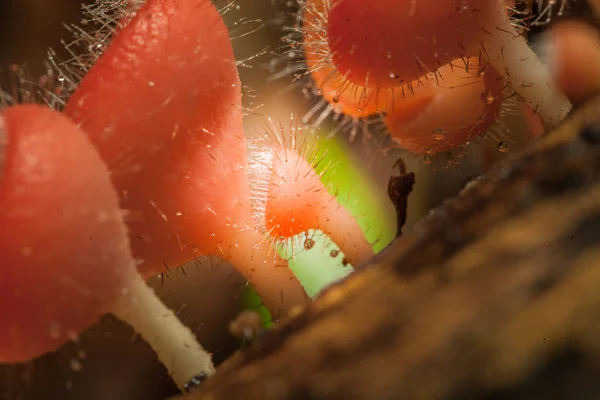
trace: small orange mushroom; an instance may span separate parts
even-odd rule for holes
[[[347,262],[356,267],[369,260],[374,254],[371,244],[366,240],[364,234],[355,217],[339,203],[335,195],[327,190],[321,180],[321,174],[308,161],[306,157],[313,157],[308,150],[305,154],[293,145],[297,137],[273,138],[268,135],[278,135],[272,132],[253,140],[251,168],[253,173],[253,187],[255,212],[255,220],[260,230],[268,234],[274,242],[286,242],[296,235],[313,230],[320,230],[335,242],[344,254]],[[309,150],[313,147],[312,138],[299,139]],[[285,134],[296,135],[294,131]]]
[[[568,21],[557,24],[551,28],[545,39],[549,50],[548,55],[551,59],[552,71],[558,84],[567,96],[576,103],[581,103],[600,91],[600,36],[596,29],[582,22]]]
[[[387,114],[385,121],[390,135],[403,147],[417,154],[433,154],[464,147],[468,143],[487,131],[497,119],[503,99],[502,93],[503,83],[494,69],[490,65],[481,67],[478,58],[472,58],[467,61],[456,60],[438,70],[439,83],[423,89],[422,93],[417,92],[415,96],[428,99],[421,107],[399,108]]]
[[[76,339],[79,334],[109,312],[128,323],[149,343],[180,388],[198,374],[211,374],[214,370],[210,355],[200,347],[190,329],[182,325],[174,313],[166,307],[140,277],[130,250],[127,232],[117,194],[110,181],[107,168],[85,135],[63,115],[48,108],[34,105],[25,105],[4,109],[0,115],[0,233],[3,239],[0,243],[0,364],[26,361],[55,350],[67,341]]]

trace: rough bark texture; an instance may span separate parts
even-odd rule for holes
[[[293,317],[253,347],[233,357],[196,391],[182,398],[189,400],[227,399],[262,400],[343,400],[444,399],[448,400],[549,399],[587,400],[600,397],[600,212],[600,98],[573,114],[565,125],[526,152],[515,156],[494,168],[490,174],[435,211],[411,233],[400,238],[364,268],[325,292],[311,307]]]

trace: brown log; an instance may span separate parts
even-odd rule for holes
[[[600,399],[600,98],[574,113],[562,127],[523,153],[510,157],[477,182],[436,210],[412,232],[398,239],[365,267],[328,290],[307,309],[289,319],[254,346],[238,354],[221,366],[216,374],[180,400],[308,400],[487,399]]]

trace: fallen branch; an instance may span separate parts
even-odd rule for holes
[[[276,400],[357,399],[381,400],[400,399],[596,399],[600,391],[600,242],[600,98],[577,111],[562,127],[530,149],[496,166],[490,174],[435,211],[412,232],[400,237],[368,265],[326,292],[306,310],[290,319],[254,346],[232,358],[196,391],[181,398],[191,400],[212,399]]]

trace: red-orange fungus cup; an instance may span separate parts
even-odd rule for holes
[[[130,251],[127,232],[118,198],[105,165],[85,135],[63,115],[42,106],[28,105],[4,109],[0,117],[0,150],[2,154],[0,185],[0,254],[2,261],[0,268],[0,363],[23,362],[53,351],[91,326],[104,314],[110,312],[131,325],[152,346],[180,389],[197,374],[210,374],[214,371],[210,355],[203,350],[190,330],[182,325],[173,312],[165,307],[138,274]]]
[[[371,3],[366,8],[363,0],[331,0],[327,29],[328,39],[334,63],[342,75],[346,75],[349,80],[357,84],[381,87],[392,87],[414,80],[427,73],[436,71],[440,67],[461,56],[466,56],[473,36],[480,36],[483,28],[488,25],[495,0],[483,2],[479,0],[419,0],[415,1],[397,0],[381,0]]]
[[[265,229],[273,238],[286,240],[298,234],[312,230],[320,230],[330,237],[339,247],[350,264],[357,266],[367,261],[374,255],[371,245],[367,242],[361,229],[356,220],[345,208],[340,205],[335,196],[327,191],[318,174],[302,155],[293,150],[282,147],[273,147],[270,165],[265,168],[268,193],[265,206]]]
[[[390,110],[404,99],[411,96],[413,91],[412,84],[417,82],[404,83],[396,82],[393,88],[381,88],[374,84],[366,82],[353,82],[344,74],[340,72],[332,61],[332,53],[327,40],[327,29],[329,9],[330,6],[328,0],[316,0],[305,3],[301,14],[303,38],[302,46],[306,63],[312,79],[320,93],[337,113],[359,118],[367,117]]]
[[[339,73],[349,81],[364,87],[391,88],[412,81],[428,73],[432,73],[455,59],[467,57],[480,57],[493,66],[513,90],[536,110],[547,129],[556,126],[568,113],[572,105],[556,86],[548,69],[531,49],[524,38],[510,22],[506,0],[382,0],[371,2],[367,8],[363,0],[312,0],[307,3],[327,1],[328,8],[325,34],[333,64]]]
[[[7,145],[0,185],[0,229],[3,233],[0,248],[2,263],[0,270],[0,362],[24,361],[55,349],[69,340],[68,331],[77,334],[97,321],[99,316],[108,312],[114,299],[118,297],[128,278],[132,264],[126,233],[117,199],[103,164],[83,134],[64,117],[47,109],[33,106],[21,106],[2,110],[0,125]]]
[[[429,80],[427,86],[415,94],[415,98],[427,99],[427,102],[412,101],[413,107],[399,107],[388,113],[385,120],[389,133],[400,146],[414,153],[430,155],[462,148],[477,137],[485,133],[498,117],[503,98],[502,91],[504,83],[494,69],[488,65],[481,69],[477,57],[466,60],[456,60],[438,70],[439,81]]]
[[[85,77],[64,111],[87,133],[109,167],[113,183],[119,193],[122,207],[130,213],[128,224],[134,256],[140,260],[139,272],[147,277],[184,263],[202,255],[217,255],[232,263],[254,286],[265,303],[275,314],[305,301],[304,291],[289,269],[277,267],[275,256],[260,234],[253,229],[247,175],[246,143],[242,128],[241,86],[227,28],[214,5],[208,0],[148,0],[117,36]]]

